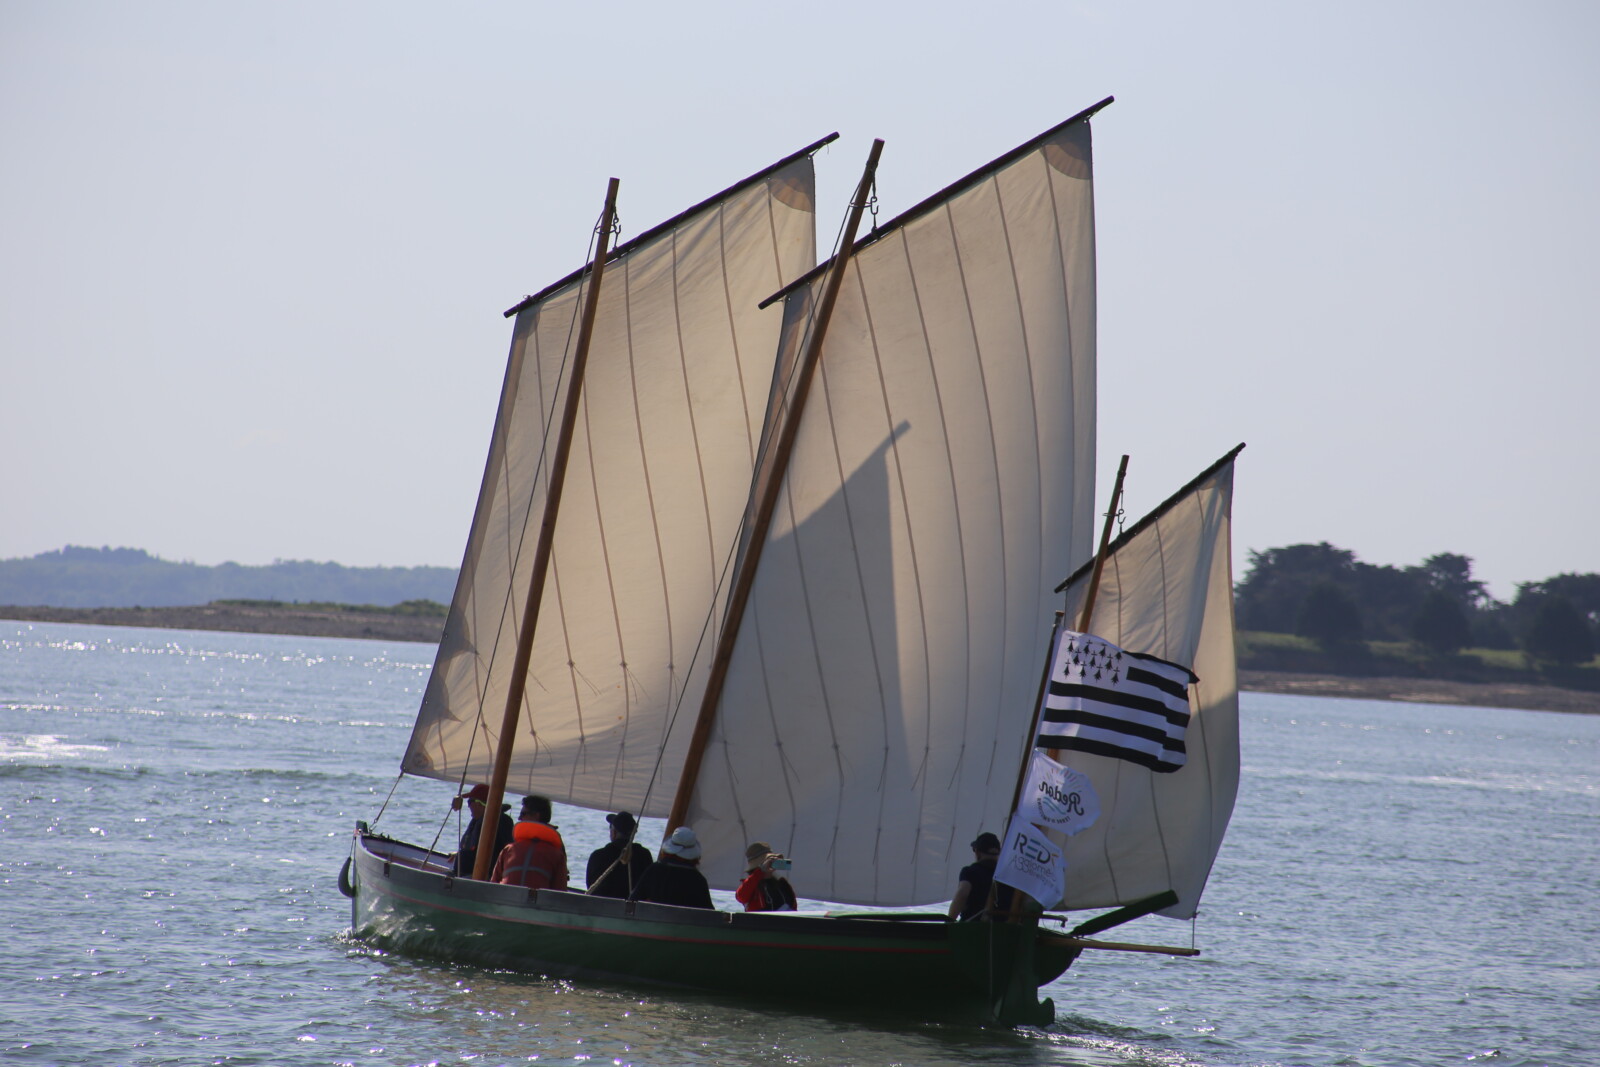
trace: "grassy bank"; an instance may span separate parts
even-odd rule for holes
[[[1449,655],[1432,654],[1409,642],[1366,642],[1328,649],[1308,639],[1291,635],[1248,631],[1239,633],[1238,658],[1241,670],[1303,673],[1355,678],[1376,677],[1432,679],[1465,683],[1542,685],[1600,694],[1600,657],[1580,665],[1566,666],[1533,662],[1520,650],[1468,649]]]
[[[1370,642],[1328,650],[1309,640],[1287,634],[1240,632],[1238,646],[1241,689],[1318,696],[1590,713],[1600,713],[1600,658],[1576,667],[1531,663],[1522,651],[1471,648],[1448,656],[1431,655],[1409,643]]]

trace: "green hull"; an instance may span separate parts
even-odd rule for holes
[[[441,871],[443,856],[358,830],[352,884],[354,930],[364,939],[409,954],[558,976],[635,981],[774,998],[786,1003],[837,1004],[907,1010],[931,1019],[1046,1026],[1054,1017],[1052,1002],[1038,1000],[1037,989],[1066,971],[1078,950],[1038,943],[1036,926],[998,923],[951,924],[929,920],[709,911],[593,897],[577,892],[527,889],[454,878]]]

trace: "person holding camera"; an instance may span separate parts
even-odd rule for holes
[[[797,910],[797,897],[787,878],[779,872],[789,870],[792,863],[764,842],[754,842],[746,849],[747,862],[746,875],[734,894],[747,912],[788,910]]]

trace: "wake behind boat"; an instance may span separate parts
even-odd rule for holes
[[[636,812],[697,830],[711,886],[737,885],[747,842],[763,840],[807,861],[806,896],[846,905],[900,909],[947,901],[977,831],[1006,830],[1000,877],[1040,904],[1119,910],[1060,934],[1041,927],[1038,907],[1015,907],[1003,921],[946,923],[942,913],[732,914],[484,882],[490,849],[480,849],[478,878],[452,877],[448,857],[357,827],[350,889],[357,932],[407,952],[554,974],[622,978],[815,1002],[899,1005],[936,1017],[1045,1025],[1054,1007],[1036,994],[1090,947],[1085,936],[1147,913],[1192,917],[1231,812],[1238,770],[1229,537],[1233,453],[1119,539],[1094,552],[1095,292],[1091,117],[1108,99],[1002,157],[858,241],[880,143],[858,188],[839,254],[814,270],[813,145],[608,253],[614,181],[592,265],[519,304],[504,390],[461,577],[401,773],[458,783],[488,781],[491,813],[508,789],[599,810]],[[1103,679],[1055,678],[1072,624],[1118,657]],[[1168,670],[1164,704],[1124,690]],[[1045,811],[1024,802],[1064,793],[1073,801]],[[1073,622],[1053,637],[1051,619],[1064,611]]]

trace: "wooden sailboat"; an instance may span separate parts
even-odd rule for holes
[[[401,772],[458,783],[489,781],[491,812],[507,790],[694,826],[705,848],[704,874],[719,889],[737,884],[747,842],[765,840],[804,865],[803,895],[840,904],[901,909],[947,900],[977,831],[1004,828],[1032,739],[1039,674],[1054,611],[1084,597],[1081,581],[1052,585],[1092,555],[1095,383],[1093,187],[1089,119],[1108,99],[989,164],[858,241],[854,231],[871,191],[876,145],[838,255],[814,270],[812,155],[820,141],[613,251],[605,250],[613,186],[594,264],[519,304],[501,406],[458,589]],[[405,951],[550,973],[624,978],[807,1000],[906,1005],[934,1017],[1045,1024],[1054,1010],[1036,994],[1091,946],[1083,935],[1150,911],[1192,916],[1227,822],[1238,774],[1228,542],[1231,459],[1108,550],[1095,621],[1124,647],[1195,665],[1190,765],[1164,776],[1097,756],[1073,757],[1117,813],[1069,841],[1067,907],[1121,909],[1067,934],[1045,932],[1034,915],[1008,922],[944,923],[943,913],[727,914],[450,878],[446,857],[357,826],[350,889],[357,932]]]

